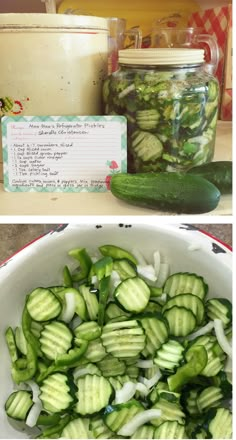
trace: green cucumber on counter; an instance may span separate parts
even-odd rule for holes
[[[192,168],[188,170],[189,174],[205,178],[212,183],[219,189],[222,194],[232,193],[232,161],[215,161],[217,162],[212,162],[200,165]]]
[[[114,175],[111,180],[111,191],[114,196],[128,203],[135,205],[152,209],[158,209],[168,211],[173,211],[177,213],[194,213],[198,214],[212,211],[216,208],[219,202],[221,194],[219,190],[213,183],[202,177],[195,175],[180,173],[175,173],[161,172],[159,173],[146,173],[128,174],[122,173]]]

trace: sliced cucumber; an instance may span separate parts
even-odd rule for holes
[[[200,412],[204,412],[210,409],[210,408],[220,406],[220,404],[223,398],[223,394],[221,389],[218,387],[211,386],[202,390],[202,392],[198,395],[197,400],[197,404]]]
[[[153,439],[154,437],[154,433],[155,429],[153,426],[149,425],[144,425],[140,427],[136,430],[136,431],[131,437],[131,439]]]
[[[110,355],[109,355],[104,358],[104,359],[97,363],[98,366],[101,371],[103,376],[106,377],[117,376],[125,374],[126,369],[126,365],[125,362],[117,358]]]
[[[128,278],[131,278],[136,276],[137,274],[136,266],[130,261],[127,259],[121,259],[119,260],[115,260],[113,264],[113,268],[119,275],[122,281]]]
[[[130,357],[134,357],[138,355],[144,348],[145,344],[145,335],[142,328],[136,320],[130,320],[128,321],[114,322],[106,324],[103,328],[102,336],[101,336],[103,345],[106,351],[115,357],[125,358]]]
[[[61,434],[61,437],[67,439],[87,439],[91,438],[91,433],[89,429],[89,424],[90,422],[88,418],[77,418],[75,419],[70,421],[64,428]]]
[[[117,433],[123,426],[127,423],[137,414],[143,411],[145,411],[144,410],[143,406],[139,402],[135,400],[132,400],[125,404],[121,404],[110,406],[107,408],[104,416],[104,420],[106,424],[110,430]]]
[[[197,296],[203,300],[208,292],[208,287],[203,278],[195,274],[180,272],[182,273],[176,273],[168,277],[164,285],[163,292],[167,294],[171,297],[181,294],[186,293],[190,293]]]
[[[176,421],[181,424],[183,424],[185,420],[185,414],[182,409],[180,405],[180,404],[169,402],[165,399],[161,398],[153,405],[152,409],[160,409],[161,411],[161,416],[151,421],[151,425],[157,426],[161,425],[164,421]]]
[[[81,338],[86,340],[89,341],[99,338],[101,335],[101,328],[97,323],[96,321],[88,321],[90,322],[85,322],[80,324],[79,326],[74,329],[74,333],[77,338]]]
[[[219,408],[216,410],[210,410],[210,415],[207,415],[207,420],[211,419],[210,420],[208,425],[208,429],[209,433],[213,439],[231,439],[232,437],[232,428],[233,420],[231,412],[228,409],[224,408]],[[211,415],[214,414],[213,416]]]
[[[60,373],[54,373],[46,378],[42,383],[40,387],[40,399],[43,404],[43,408],[47,411],[51,413],[57,413],[63,411],[71,406],[74,400],[72,396],[71,389],[67,375]]]
[[[107,353],[102,343],[102,341],[100,337],[89,342],[89,344],[85,354],[86,359],[90,362],[98,362],[105,358],[107,355]]]
[[[54,294],[47,288],[37,288],[30,293],[27,301],[26,305],[28,312],[32,319],[36,321],[46,321],[51,320],[57,317],[61,313],[62,307],[60,302]]]
[[[219,373],[223,366],[223,361],[219,356],[219,355],[218,351],[213,348],[217,346],[218,346],[217,340],[216,340],[215,336],[209,335],[205,335],[197,338],[193,341],[192,342],[189,346],[190,347],[194,345],[203,345],[205,348],[207,352],[207,357],[208,359],[207,364],[203,370],[201,371],[201,375],[208,377],[212,377],[217,375]]]
[[[225,298],[212,298],[207,301],[206,304],[207,315],[209,319],[213,320],[216,319],[220,319],[222,322],[224,327],[226,327],[231,324],[232,320],[232,303],[228,300]]]
[[[170,335],[177,337],[182,336],[184,337],[193,332],[194,329],[196,328],[197,322],[195,315],[193,314],[191,310],[187,309],[183,307],[174,306],[166,310],[163,315],[167,319],[169,326],[170,331]]]
[[[108,439],[112,438],[113,434],[111,430],[106,426],[103,420],[100,416],[99,416],[94,419],[92,419],[90,425],[92,434],[94,438],[99,439]]]
[[[75,411],[82,415],[92,414],[96,413],[107,406],[113,394],[113,390],[111,385],[107,379],[101,376],[88,374],[78,379],[77,384],[78,390],[77,395],[78,401],[75,407]]]
[[[205,307],[203,302],[198,296],[191,294],[183,293],[185,294],[179,294],[173,297],[166,302],[163,307],[162,312],[163,313],[167,310],[174,306],[183,307],[192,311],[192,312],[196,317],[198,326],[199,324],[200,326],[203,321],[205,313]]]
[[[26,420],[29,411],[33,404],[32,395],[32,393],[24,390],[20,390],[20,391],[13,392],[8,398],[5,404],[5,410],[8,416],[9,417],[18,420]]]
[[[64,354],[71,348],[72,343],[73,335],[71,331],[66,324],[58,321],[54,321],[45,325],[41,333],[40,338],[40,343],[41,349],[44,354],[47,358],[51,360],[55,360],[59,355]]]
[[[144,330],[146,338],[146,343],[142,353],[145,357],[150,355],[153,356],[158,348],[168,339],[169,333],[168,323],[161,314],[155,313],[157,314],[149,314],[140,317],[139,319],[142,326]]]
[[[119,304],[128,312],[139,313],[143,311],[147,305],[149,301],[150,295],[150,290],[148,286],[145,281],[140,278],[136,276],[137,277],[129,278],[120,283],[116,289],[114,295]]]
[[[83,297],[87,307],[88,317],[89,315],[89,320],[95,321],[96,320],[98,315],[98,311],[99,305],[98,300],[95,294],[90,292],[90,287],[84,284],[82,285],[80,285],[79,290]]]
[[[172,371],[177,367],[178,367],[180,363],[183,358],[183,354],[184,348],[178,341],[169,339],[166,343],[165,343],[157,350],[156,355],[154,359],[155,364],[161,369],[167,370],[168,371]]]
[[[186,439],[187,435],[185,431],[185,425],[181,424],[176,421],[165,421],[167,422],[163,422],[158,428],[157,427],[154,433],[154,439]]]
[[[110,302],[107,307],[106,309],[105,316],[105,321],[107,322],[117,318],[121,316],[124,316],[129,317],[130,315],[130,313],[126,312],[119,307],[116,303],[112,302]]]

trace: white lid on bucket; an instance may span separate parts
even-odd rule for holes
[[[129,65],[171,65],[175,66],[184,65],[199,64],[204,63],[204,49],[173,48],[147,48],[145,49],[125,49],[119,51],[119,63]]]
[[[6,14],[0,14],[0,30],[10,30],[12,31],[20,29],[80,29],[108,30],[108,22],[106,18],[93,16],[81,15],[58,14],[30,13],[10,13]]]

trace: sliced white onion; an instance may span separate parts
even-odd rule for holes
[[[151,410],[146,410],[142,412],[137,414],[126,424],[118,431],[118,435],[125,436],[129,436],[133,435],[136,430],[141,426],[151,420],[152,420],[161,416],[161,410],[155,409],[149,409]]]
[[[82,322],[82,319],[78,316],[76,316],[70,323],[70,328],[73,330],[79,326]]]
[[[141,359],[137,361],[136,366],[140,368],[146,369],[151,368],[154,366],[153,360],[152,359],[146,360]]]
[[[91,284],[95,286],[96,287],[98,287],[98,283],[99,285],[98,280],[98,279],[97,275],[93,275],[91,278]]]
[[[72,319],[75,313],[76,304],[75,300],[75,296],[74,293],[70,292],[66,292],[68,293],[65,293],[65,307],[61,314],[61,320],[65,322],[65,323],[69,323]]]
[[[217,340],[223,351],[231,358],[232,358],[232,347],[224,333],[224,329],[222,321],[219,319],[214,319],[214,327]]]
[[[73,376],[76,381],[78,377],[88,374],[90,374],[90,372],[89,368],[82,368],[78,367],[80,368],[76,368],[73,373]]]
[[[156,276],[154,267],[151,265],[137,265],[137,270],[138,274],[144,278],[149,281],[155,282],[157,280],[157,276]]]
[[[160,265],[161,261],[160,253],[158,250],[154,252],[153,256],[154,264],[154,268],[156,276],[158,277],[160,269]]]
[[[34,403],[30,410],[26,419],[26,425],[30,427],[34,427],[36,424],[39,416],[43,408],[41,401],[36,401],[38,402]]]
[[[121,389],[116,391],[115,400],[115,404],[118,404],[125,403],[131,399],[134,395],[136,391],[136,383],[130,382],[126,382]]]
[[[35,403],[40,402],[39,397],[40,391],[39,387],[37,383],[31,380],[29,380],[24,383],[26,384],[31,388],[32,392],[32,401]]]
[[[142,395],[146,396],[148,395],[150,390],[142,383],[140,382],[139,381],[136,385],[136,391],[139,391]]]
[[[213,321],[209,321],[209,323],[205,325],[206,326],[200,328],[200,329],[193,333],[187,336],[186,339],[190,340],[190,341],[196,338],[197,337],[204,335],[210,332],[214,327],[214,323]]]
[[[119,99],[123,98],[127,95],[134,90],[135,90],[135,86],[136,85],[132,84],[130,85],[123,90],[123,91],[119,93],[118,97]]]
[[[160,263],[160,268],[157,280],[156,286],[158,287],[162,287],[169,275],[170,268],[169,263],[165,262],[161,262],[163,263]]]
[[[132,249],[132,254],[136,259],[139,265],[143,266],[147,265],[147,263],[145,259],[141,253],[139,249],[135,248]]]
[[[117,271],[113,270],[112,270],[110,278],[110,284],[111,298],[113,294],[117,286],[121,283],[121,279]]]
[[[144,377],[140,377],[139,380],[141,382],[148,388],[150,389],[151,388],[159,381],[162,375],[160,371],[161,370],[158,370],[151,379],[147,379]]]

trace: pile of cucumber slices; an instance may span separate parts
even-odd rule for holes
[[[5,335],[11,361],[11,371],[14,387],[5,404],[5,411],[10,423],[17,420],[31,438],[100,439],[124,438],[141,439],[230,439],[232,435],[232,416],[231,409],[232,387],[231,379],[232,337],[232,303],[224,298],[208,297],[208,282],[199,274],[185,272],[171,273],[169,263],[163,262],[159,251],[154,252],[152,262],[147,262],[136,248],[131,252],[109,244],[100,246],[95,256],[85,248],[72,249],[69,253],[71,259],[78,261],[78,268],[72,272],[66,265],[63,271],[63,282],[57,286],[36,287],[33,291],[27,294],[20,324],[17,328],[7,327]]]

